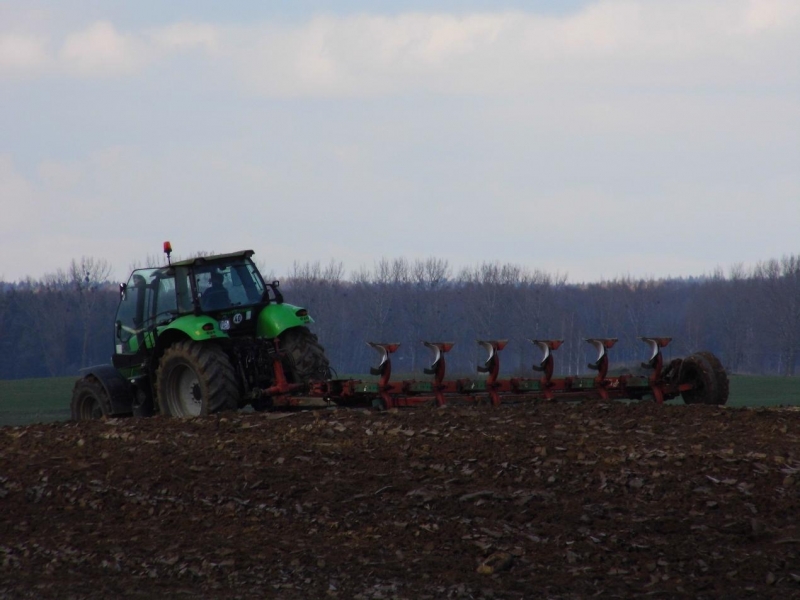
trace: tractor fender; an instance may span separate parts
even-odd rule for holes
[[[277,337],[284,331],[293,327],[304,326],[314,322],[305,308],[284,303],[279,304],[270,304],[265,307],[258,316],[257,327],[257,336],[270,339]]]
[[[207,315],[187,315],[176,320],[165,327],[159,334],[159,336],[163,335],[168,332],[180,332],[190,339],[196,341],[204,341],[209,339],[228,338],[228,334],[222,331],[217,320]]]
[[[134,396],[129,382],[117,369],[110,365],[98,365],[83,369],[79,372],[83,378],[93,377],[100,383],[106,392],[110,402],[111,416],[118,416],[131,414]]]

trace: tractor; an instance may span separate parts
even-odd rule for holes
[[[276,380],[298,387],[312,380],[327,380],[331,374],[329,362],[317,338],[306,326],[314,321],[305,308],[285,303],[277,281],[265,282],[252,259],[254,252],[250,250],[170,262],[171,244],[165,241],[166,267],[135,269],[126,283],[120,284],[120,300],[114,324],[114,350],[110,364],[86,368],[74,387],[71,405],[72,419],[77,420],[122,416],[150,416],[156,413],[176,417],[192,417],[251,406],[261,412],[272,407],[271,396],[260,392],[273,386]]]

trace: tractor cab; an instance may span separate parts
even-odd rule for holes
[[[237,257],[227,259],[216,259],[212,261],[197,259],[187,266],[190,281],[189,286],[193,290],[195,303],[203,313],[256,305],[264,300],[266,287],[254,263],[246,256]]]
[[[251,258],[253,251],[246,251],[210,257],[201,257],[173,263],[165,267],[138,269],[132,273],[127,283],[120,285],[120,301],[115,321],[115,352],[116,356],[141,357],[135,360],[118,360],[114,362],[134,364],[154,346],[156,338],[163,328],[184,315],[207,315],[217,318],[229,312],[256,309],[270,302],[269,289],[273,290],[274,301],[279,304],[283,302],[276,282],[265,283]]]

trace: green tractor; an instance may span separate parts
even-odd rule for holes
[[[256,410],[266,410],[272,406],[270,397],[259,392],[274,384],[276,355],[286,380],[298,384],[331,378],[329,362],[317,338],[306,326],[313,321],[306,309],[285,303],[277,281],[265,282],[251,258],[253,250],[220,255],[200,257],[173,263],[169,261],[172,246],[166,241],[167,267],[136,269],[126,284],[120,284],[120,301],[115,321],[115,348],[111,364],[87,368],[75,385],[71,403],[72,419],[82,420],[113,416],[149,416],[155,413],[177,417],[191,417],[241,408],[249,404]]]

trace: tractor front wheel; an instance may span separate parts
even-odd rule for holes
[[[226,353],[218,346],[212,342],[181,341],[172,345],[163,354],[156,375],[156,384],[158,396],[158,404],[161,414],[182,418],[200,416],[224,410],[234,410],[238,407],[239,388],[235,371]]]
[[[682,393],[685,404],[698,404],[723,405],[727,402],[729,393],[729,382],[726,371],[717,357],[712,352],[698,352],[687,357],[682,361],[678,378],[680,384],[691,384],[692,388]]]
[[[72,419],[76,421],[98,419],[106,417],[110,414],[110,401],[106,392],[102,385],[92,376],[88,376],[77,381],[73,389],[73,393],[71,403],[71,409]]]

